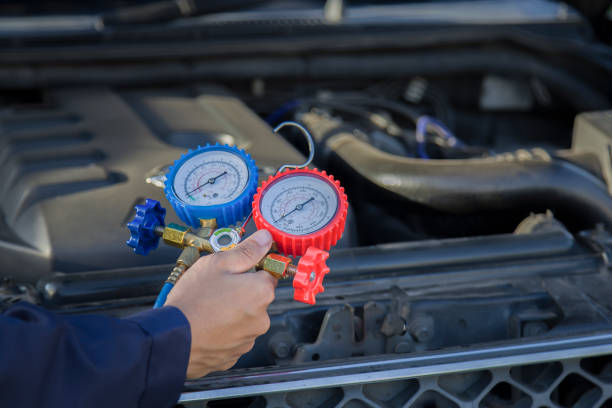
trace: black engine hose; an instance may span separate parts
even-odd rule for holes
[[[481,211],[501,211],[522,208],[533,209],[545,207],[560,211],[565,214],[587,222],[591,226],[600,223],[612,228],[612,199],[607,190],[605,183],[584,169],[568,161],[550,156],[547,152],[541,149],[525,150],[484,158],[452,160],[425,160],[403,157],[385,153],[358,139],[350,133],[341,132],[326,140],[326,148],[355,172],[373,184],[413,202],[432,209],[454,214],[471,214]]]

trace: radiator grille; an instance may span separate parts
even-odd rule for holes
[[[503,408],[553,407],[558,408],[612,408],[612,355],[601,356],[481,370],[466,372],[341,387],[334,387],[229,399],[212,400],[186,403],[184,407],[308,408]]]

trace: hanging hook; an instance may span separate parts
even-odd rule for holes
[[[306,167],[311,164],[313,160],[315,151],[313,138],[309,132],[305,127],[298,123],[293,121],[286,121],[281,123],[274,128],[274,132],[277,133],[283,128],[287,126],[293,126],[299,129],[305,137],[308,144],[309,154],[308,158],[306,162],[302,164],[286,164],[281,166],[275,173],[275,175],[289,168],[302,168]]]
[[[274,174],[275,175],[289,168],[302,168],[306,167],[311,164],[313,160],[315,152],[314,143],[312,136],[306,128],[300,124],[296,122],[292,121],[286,121],[281,123],[274,128],[274,133],[278,133],[281,129],[287,126],[293,126],[299,129],[305,137],[307,141],[309,150],[309,154],[308,158],[305,163],[301,164],[285,164],[278,168]],[[241,226],[240,230],[240,234],[244,235],[247,225],[252,217],[252,211],[251,211]]]

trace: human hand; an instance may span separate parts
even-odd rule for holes
[[[265,271],[245,273],[255,266],[268,252],[272,243],[272,237],[267,230],[260,230],[230,250],[202,257],[184,273],[168,296],[165,305],[178,307],[183,313],[191,325],[191,349],[186,378],[197,378],[214,371],[226,370],[234,365],[239,357],[251,350],[256,337],[267,332],[271,323],[266,308],[274,299],[274,290],[278,281]]]

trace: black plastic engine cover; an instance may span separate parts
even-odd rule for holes
[[[124,243],[130,235],[124,224],[133,216],[133,206],[147,198],[153,198],[167,205],[162,189],[146,182],[146,178],[179,158],[190,147],[217,142],[235,144],[247,150],[255,159],[260,171],[260,180],[264,179],[281,164],[300,162],[304,158],[238,99],[219,88],[207,88],[154,91],[137,90],[119,91],[103,88],[50,91],[49,103],[40,107],[0,112],[0,184],[2,224],[0,228],[0,260],[3,266],[0,276],[13,276],[22,281],[34,281],[53,272],[75,272],[166,263],[172,263],[178,254],[176,249],[162,245],[147,257],[134,255]],[[166,222],[179,222],[172,211],[168,211]]]

